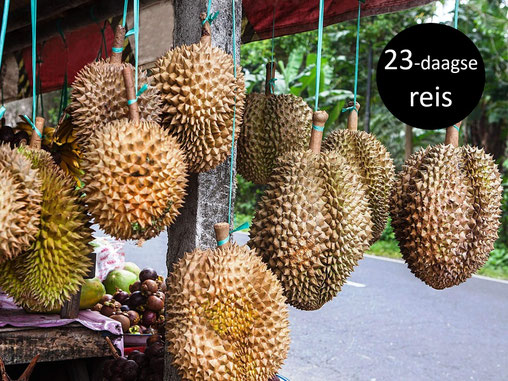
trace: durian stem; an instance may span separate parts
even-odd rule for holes
[[[349,113],[347,125],[347,129],[351,131],[357,131],[358,129],[358,113],[360,106],[360,105],[357,101],[356,104],[356,113],[353,109]],[[353,106],[353,102],[352,101],[348,103],[348,107],[352,107]]]
[[[120,356],[117,351],[110,338],[106,336],[106,338],[105,339],[111,352],[113,357],[116,359],[120,357]]]
[[[138,104],[137,101],[132,102],[132,100],[136,100],[136,92],[134,84],[133,75],[130,65],[126,65],[123,70],[123,73],[126,90],[127,96],[127,100],[131,102],[128,106],[129,110],[129,119],[137,124],[140,120]]]
[[[272,94],[271,89],[271,80],[275,78],[276,69],[276,65],[275,61],[266,64],[266,72],[265,91],[265,95],[269,96],[270,95]]]
[[[202,26],[200,42],[204,44],[211,44],[211,28],[210,24],[207,20]],[[204,12],[200,14],[200,19],[202,23],[207,17],[207,14]]]
[[[455,128],[455,126],[452,126],[447,128],[445,138],[445,144],[449,144],[455,146],[453,147],[458,147],[459,143],[459,132],[457,128]],[[455,125],[460,128],[462,121],[455,123],[457,124]]]
[[[30,148],[35,149],[41,149],[42,141],[41,137],[39,135],[36,131],[32,131],[32,133],[30,141]],[[41,136],[43,134],[44,126],[45,119],[41,117],[36,117],[35,124],[35,126],[40,133]]]
[[[313,114],[313,127],[311,133],[310,148],[314,153],[319,154],[321,151],[321,145],[323,134],[323,129],[328,118],[328,114],[324,111],[315,111]]]
[[[229,224],[225,222],[221,222],[223,223],[216,223],[214,226],[215,233],[216,237],[216,240],[218,243],[225,240],[229,238]],[[229,245],[231,243],[228,241],[222,245],[220,245],[225,247]]]
[[[112,47],[112,51],[110,61],[110,63],[115,64],[121,64],[122,62],[122,52],[119,50],[123,50],[123,46],[125,38],[125,29],[122,25],[118,24],[115,31],[114,41]],[[120,52],[114,52],[117,48]]]
[[[19,381],[28,381],[40,356],[39,354],[32,359],[30,363],[21,376],[18,380]]]

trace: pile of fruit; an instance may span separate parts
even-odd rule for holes
[[[107,291],[112,293],[105,294],[100,301],[91,309],[122,323],[122,328],[124,333],[138,334],[153,334],[162,331],[164,323],[164,306],[166,285],[163,277],[158,275],[154,269],[146,268],[139,272],[139,277],[133,277],[122,272],[133,274],[132,272],[125,270],[114,270],[110,272],[104,282]]]
[[[136,350],[131,353],[128,357],[120,357],[115,350],[114,359],[107,360],[104,364],[103,373],[104,379],[108,381],[163,381],[164,357],[164,343],[161,335],[152,335],[147,340],[147,346],[144,353]]]

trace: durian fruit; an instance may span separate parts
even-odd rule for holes
[[[168,349],[172,356],[174,365],[183,379],[190,381],[220,381],[224,380],[259,381],[266,381],[276,374],[286,357],[289,349],[289,333],[288,312],[279,282],[252,249],[235,244],[227,243],[217,248],[205,250],[197,249],[184,255],[176,264],[168,282],[167,301],[167,317],[166,330]],[[225,229],[227,238],[229,224],[217,224],[216,228],[218,242]]]
[[[462,283],[481,267],[486,262],[495,242],[499,225],[500,209],[502,193],[500,175],[493,158],[481,149],[469,146],[458,147],[458,132],[453,126],[447,129],[446,143],[430,147],[414,154],[408,159],[398,175],[394,186],[391,207],[392,225],[404,259],[412,272],[425,283],[436,289],[442,289]]]
[[[247,95],[242,130],[238,143],[238,150],[237,171],[246,179],[257,184],[266,184],[273,170],[276,158],[289,151],[302,151],[307,149],[309,144],[312,121],[312,110],[302,98],[291,94],[270,94],[269,78],[267,78],[266,94],[254,93]],[[267,72],[275,72],[270,62],[267,66]]]
[[[368,248],[372,233],[372,225],[365,186],[343,156],[334,151],[320,152],[322,133],[313,128],[309,151],[287,153],[278,159],[267,189],[258,206],[250,231],[251,238],[248,245],[256,250],[281,282],[288,303],[299,309],[308,310],[318,309],[338,293],[355,266]],[[325,112],[315,112],[313,125],[323,126],[328,116]]]
[[[132,65],[121,62],[122,54],[113,52],[109,59],[89,63],[78,72],[72,85],[71,100],[68,109],[72,117],[73,124],[75,124],[78,141],[85,150],[87,142],[94,130],[112,121],[128,117],[127,100],[125,96],[126,91],[122,74],[124,66],[134,70]],[[138,74],[139,87],[148,86],[144,92],[139,95],[137,99],[142,119],[151,122],[160,122],[160,115],[162,111],[160,98],[158,92],[144,72],[140,70]],[[119,24],[116,31],[114,47],[121,48],[124,40],[125,30]]]
[[[157,236],[164,228],[172,223],[179,214],[178,209],[182,206],[187,182],[184,155],[175,138],[169,135],[155,122],[140,120],[136,110],[135,120],[123,119],[111,122],[97,129],[88,141],[88,148],[83,155],[82,162],[85,199],[89,211],[101,228],[108,234],[120,239],[147,239]],[[132,71],[127,66],[124,70],[132,85]],[[128,87],[133,92],[134,87]]]
[[[0,263],[12,259],[29,248],[39,230],[42,194],[41,189],[41,182],[37,169],[32,169],[30,162],[15,150],[11,150],[8,145],[0,145]]]
[[[237,78],[235,78],[233,57],[222,50],[211,46],[210,29],[209,23],[205,22],[203,29],[203,36],[200,42],[189,46],[179,46],[169,51],[156,62],[156,66],[153,70],[153,77],[163,100],[163,125],[177,139],[185,153],[189,171],[195,173],[209,171],[225,161],[230,152],[233,138],[233,120],[236,120],[235,131],[235,142],[239,135],[244,107],[245,91],[244,77],[240,66],[237,66]]]
[[[378,240],[385,228],[389,212],[389,205],[395,173],[395,168],[391,157],[385,146],[371,134],[357,130],[358,112],[360,105],[356,102],[356,113],[354,110],[350,112],[348,120],[348,126],[347,130],[337,130],[331,133],[323,143],[323,151],[328,151],[335,150],[346,158],[348,163],[366,186],[367,192],[366,194],[371,212],[371,217],[373,225],[371,244]]]
[[[17,304],[32,311],[43,312],[57,309],[74,294],[78,291],[92,263],[89,257],[93,248],[89,244],[92,240],[92,232],[84,207],[80,202],[79,196],[74,189],[75,184],[54,164],[48,152],[21,147],[20,151],[32,162],[32,168],[38,169],[42,184],[42,194],[40,228],[35,241],[27,251],[12,260],[0,264],[0,288],[12,297]],[[43,118],[37,118],[37,124],[43,123]]]
[[[68,175],[73,177],[78,187],[80,188],[84,185],[81,179],[84,173],[81,168],[81,163],[82,151],[77,138],[77,132],[70,116],[65,113],[60,120],[55,130],[51,147],[53,154],[53,156],[59,167]]]

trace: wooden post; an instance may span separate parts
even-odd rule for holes
[[[168,250],[167,257],[168,275],[172,272],[174,263],[185,253],[198,247],[205,248],[215,248],[217,244],[214,234],[214,226],[216,222],[228,221],[228,208],[230,157],[225,162],[209,172],[190,175],[184,206],[181,210],[181,214],[168,230]],[[191,44],[199,42],[201,35],[201,27],[200,14],[207,9],[208,0],[174,0],[175,19],[174,30],[174,45]],[[213,22],[211,26],[212,45],[219,47],[232,54],[232,4],[231,0],[213,0],[211,12],[220,11],[219,15]],[[236,14],[236,32],[237,64],[240,65],[240,44],[242,9],[240,0],[235,0]],[[181,380],[175,368],[171,367],[171,358],[166,350],[164,381],[177,381]],[[233,202],[235,195],[233,191]]]
[[[413,152],[413,134],[412,127],[406,124],[405,129],[405,161],[409,159]]]

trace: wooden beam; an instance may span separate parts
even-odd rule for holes
[[[12,328],[10,327],[0,328],[0,353],[6,365],[23,364],[28,363],[38,354],[40,354],[40,362],[53,361],[58,361],[100,357],[109,357],[110,353],[109,348],[100,331],[94,331],[84,327],[78,323],[73,323],[68,325],[60,327],[44,328]]]
[[[61,28],[64,33],[76,30],[96,22],[101,22],[112,17],[122,15],[123,11],[123,1],[109,1],[98,0],[76,8],[70,9],[66,12],[60,23]],[[5,42],[4,54],[12,52],[18,51],[31,45],[31,26],[29,25],[7,33]],[[37,42],[43,42],[59,34],[57,27],[57,23],[55,19],[50,19],[37,24]],[[140,0],[140,7],[142,8],[157,2],[161,2],[161,0]]]
[[[70,9],[78,7],[84,4],[93,2],[93,0],[39,0],[37,8],[37,20],[38,22],[57,16]],[[16,9],[13,5],[9,6],[11,10],[9,15],[7,27],[7,33],[31,25],[31,13],[30,2],[26,5]],[[3,9],[3,2],[2,0],[0,9]]]

